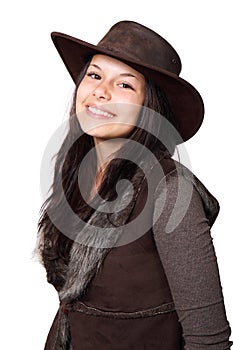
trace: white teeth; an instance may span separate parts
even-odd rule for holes
[[[105,112],[99,109],[97,109],[93,107],[89,106],[88,109],[89,110],[93,113],[98,115],[102,115],[109,118],[113,118],[115,116],[107,112]]]

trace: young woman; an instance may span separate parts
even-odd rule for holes
[[[171,45],[159,35],[141,24],[129,21],[121,21],[113,26],[97,46],[60,33],[52,33],[52,39],[76,86],[69,121],[69,129],[61,147],[57,153],[51,194],[42,207],[39,229],[39,251],[47,273],[48,282],[53,284],[59,294],[60,306],[49,333],[45,346],[46,350],[71,349],[75,350],[154,349],[164,350],[193,349],[230,349],[230,329],[226,316],[216,257],[210,233],[210,229],[218,214],[218,203],[201,182],[185,167],[172,159],[176,146],[192,137],[202,124],[204,111],[202,98],[193,86],[179,77],[181,66],[180,58]]]

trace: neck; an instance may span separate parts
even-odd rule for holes
[[[93,185],[91,193],[91,198],[98,192],[98,188],[100,187],[106,168],[110,161],[114,158],[115,154],[120,148],[122,145],[124,141],[124,139],[113,139],[100,141],[99,139],[94,139],[97,158],[97,170],[95,182]]]
[[[124,139],[116,138],[117,139],[112,139],[100,141],[99,139],[94,139],[96,151],[97,159],[97,172],[99,172],[103,173],[105,168],[108,164],[114,157],[116,152],[120,149],[122,145],[125,140]]]

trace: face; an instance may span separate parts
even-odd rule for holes
[[[126,138],[131,132],[137,123],[138,116],[145,97],[145,80],[143,75],[124,63],[108,56],[102,55],[95,55],[92,59],[86,73],[77,90],[76,107],[77,116],[81,127],[84,132],[94,137],[95,143],[115,138]]]

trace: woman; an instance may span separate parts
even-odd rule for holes
[[[150,29],[132,21],[121,21],[113,26],[97,46],[92,45],[61,33],[52,33],[52,39],[76,86],[70,116],[68,132],[56,157],[52,191],[42,208],[39,224],[39,249],[47,274],[48,282],[53,284],[59,294],[60,306],[46,341],[45,349],[102,349],[158,349],[163,350],[190,349],[230,349],[230,329],[226,316],[217,263],[210,233],[210,229],[218,214],[218,203],[199,180],[185,167],[172,159],[176,145],[190,139],[197,131],[202,123],[204,111],[202,98],[193,86],[179,77],[181,66],[180,57],[168,42]]]

